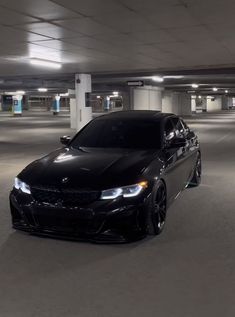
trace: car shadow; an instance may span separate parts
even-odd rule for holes
[[[2,286],[12,284],[13,280],[19,283],[27,280],[36,282],[41,278],[47,278],[47,276],[65,274],[72,271],[81,269],[85,266],[93,265],[105,260],[118,256],[124,253],[128,254],[131,250],[141,247],[149,239],[127,244],[95,244],[84,242],[71,241],[38,237],[39,236],[32,236],[19,232],[13,232],[6,241],[0,248],[0,278]]]

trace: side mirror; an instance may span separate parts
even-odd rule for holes
[[[170,148],[178,148],[186,146],[187,142],[186,143],[186,139],[181,137],[180,139],[179,137],[177,138],[172,139],[172,140],[169,145]]]
[[[64,136],[60,137],[60,142],[64,145],[68,145],[71,140],[71,137],[69,136]]]

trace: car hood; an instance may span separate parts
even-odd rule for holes
[[[143,175],[145,170],[150,163],[157,155],[158,151],[154,150],[136,150],[114,149],[94,149],[89,148],[83,149],[64,148],[55,151],[44,157],[32,163],[23,170],[19,175],[22,180],[32,186],[38,185],[45,186],[59,186],[75,188],[103,189],[118,186],[122,186],[134,183],[143,180]]]

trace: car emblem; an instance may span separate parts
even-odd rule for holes
[[[64,184],[68,183],[69,179],[70,178],[66,177],[62,179],[62,184]]]

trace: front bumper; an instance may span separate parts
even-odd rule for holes
[[[143,238],[146,234],[146,216],[145,197],[140,197],[133,199],[125,199],[121,198],[111,201],[97,201],[87,206],[69,208],[65,207],[39,203],[34,200],[31,195],[26,194],[14,189],[10,194],[10,203],[13,228],[38,235],[49,236],[66,239],[83,240],[95,242],[118,243],[133,241]]]

